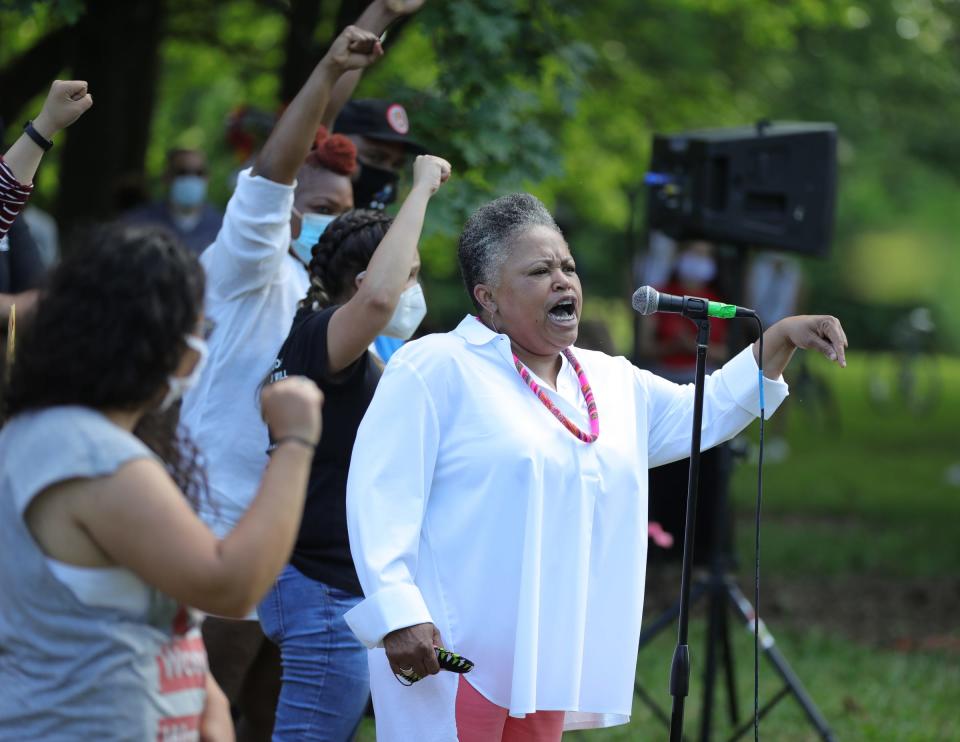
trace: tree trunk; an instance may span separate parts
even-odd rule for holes
[[[114,216],[114,197],[119,184],[132,178],[143,178],[145,159],[155,98],[160,48],[165,14],[165,0],[100,0],[89,3],[87,13],[78,25],[73,70],[74,78],[88,80],[94,101],[92,109],[67,131],[60,169],[60,187],[57,212],[62,233],[69,234],[70,229],[77,225]]]
[[[289,103],[306,81],[332,39],[319,43],[315,40],[316,29],[328,5],[317,0],[291,0],[288,34],[285,43],[285,61],[281,70],[281,99],[283,103]],[[339,34],[344,28],[357,20],[371,0],[340,0],[335,16],[335,34]],[[408,16],[394,23],[386,43],[387,48],[396,41],[403,26],[410,20]]]
[[[314,41],[315,32],[321,16],[321,7],[324,3],[313,0],[291,0],[288,21],[288,31],[285,43],[285,59],[281,71],[280,95],[283,103],[289,103],[295,96],[306,81],[319,59],[320,46]]]
[[[48,89],[51,82],[67,63],[73,53],[75,28],[70,26],[65,26],[44,36],[32,47],[13,60],[0,71],[0,91],[4,91],[0,99],[0,116],[13,133],[23,122],[17,118],[18,114],[24,119],[34,116],[38,112],[23,112],[23,107],[37,95]]]
[[[335,33],[339,34],[345,27],[355,22],[357,18],[361,15],[366,7],[369,3],[365,0],[341,0],[336,17],[336,26]]]

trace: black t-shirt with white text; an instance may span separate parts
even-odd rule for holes
[[[382,371],[369,350],[350,366],[334,375],[329,372],[327,332],[330,319],[339,307],[335,306],[319,311],[303,309],[297,313],[288,336],[278,354],[272,380],[298,375],[308,377],[318,385],[324,394],[322,435],[313,459],[302,522],[290,563],[308,577],[360,596],[362,592],[349,549],[345,506],[346,486],[351,454],[359,425],[371,401]]]

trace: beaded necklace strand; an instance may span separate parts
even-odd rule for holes
[[[514,363],[520,376],[547,409],[566,427],[568,431],[580,440],[588,444],[596,441],[599,435],[599,417],[593,393],[584,371],[570,349],[564,349],[562,352],[575,371],[587,408],[590,426],[590,433],[586,433],[566,417],[543,390],[533,379],[531,373],[514,352],[513,356]]]

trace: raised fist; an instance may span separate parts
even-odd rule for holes
[[[305,377],[293,376],[264,387],[261,393],[261,411],[274,439],[290,436],[302,438],[314,442],[319,442],[322,424],[321,410],[324,396],[315,383]]]
[[[48,139],[77,120],[93,103],[92,97],[88,92],[87,81],[65,81],[57,80],[53,83],[40,113],[33,122],[36,130],[43,136]]]
[[[450,163],[443,159],[432,155],[419,155],[414,163],[413,188],[426,188],[432,196],[449,178],[452,170]]]
[[[361,69],[370,65],[384,53],[378,36],[369,31],[364,30],[354,26],[347,26],[343,31],[334,41],[324,58],[324,62],[340,73],[355,69]]]

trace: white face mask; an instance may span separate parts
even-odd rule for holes
[[[405,290],[401,295],[399,301],[389,322],[382,332],[383,335],[406,340],[410,338],[419,326],[427,312],[427,306],[421,286],[417,283]]]
[[[208,355],[208,347],[206,342],[201,338],[188,334],[184,339],[187,346],[197,352],[199,357],[191,372],[186,377],[174,376],[169,376],[167,381],[168,391],[159,407],[160,412],[168,410],[172,405],[183,397],[186,392],[197,384],[202,374]]]

